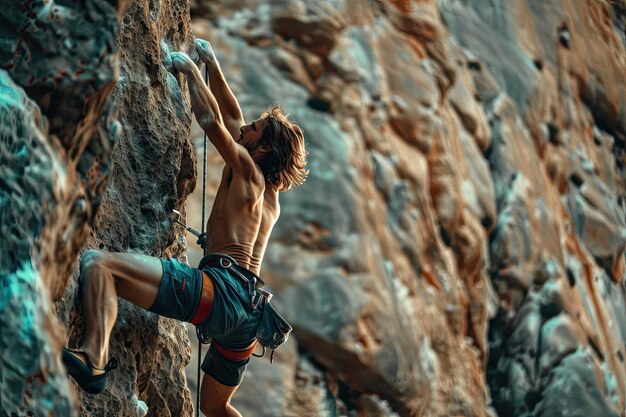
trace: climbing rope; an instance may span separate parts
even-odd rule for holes
[[[202,185],[203,189],[202,196],[202,210],[201,233],[205,233],[205,220],[206,198],[206,180],[207,158],[207,135],[205,131],[204,135],[203,150],[203,180]],[[196,333],[198,340],[197,388],[196,409],[196,417],[199,417],[200,407],[200,394],[201,380],[200,382],[201,373],[202,339],[196,326]],[[208,68],[205,63],[205,83],[208,88]],[[203,256],[206,256],[206,243],[203,247]]]
[[[202,217],[201,232],[205,234],[205,220],[206,198],[206,179],[207,157],[207,135],[205,131],[204,135],[203,150],[203,188],[202,211]],[[205,83],[208,88],[208,68],[205,63]],[[206,256],[206,243],[203,248],[203,255]]]

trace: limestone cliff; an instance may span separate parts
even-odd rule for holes
[[[250,119],[274,100],[284,105],[304,128],[309,147],[311,176],[301,190],[284,194],[282,215],[272,238],[263,272],[295,327],[295,342],[277,370],[260,361],[255,363],[236,400],[248,415],[274,415],[575,416],[623,415],[626,411],[624,250],[626,240],[624,156],[626,125],[624,2],[584,1],[316,1],[278,0],[269,2],[199,2],[192,7],[194,35],[210,39]],[[272,382],[274,396],[254,396],[258,375]]]
[[[304,129],[310,156],[310,177],[302,188],[281,195],[282,212],[264,261],[263,276],[296,331],[273,365],[254,359],[234,402],[246,416],[626,416],[626,298],[624,262],[626,239],[625,163],[626,127],[626,2],[598,0],[336,0],[208,1],[62,2],[27,0],[0,9],[0,224],[1,231],[0,284],[1,415],[136,415],[142,400],[152,416],[192,416],[192,404],[183,373],[191,352],[184,326],[121,303],[111,351],[122,363],[102,396],[83,395],[69,383],[58,358],[60,345],[80,339],[75,262],[82,249],[93,247],[185,258],[185,235],[171,224],[170,210],[189,211],[188,222],[199,228],[196,146],[201,139],[191,125],[190,109],[182,78],[168,74],[161,62],[168,50],[192,51],[193,36],[210,40],[247,118],[254,118],[271,103],[280,102]],[[209,206],[221,166],[214,151],[209,156]]]
[[[124,364],[111,378],[106,394],[97,398],[72,389],[58,356],[61,345],[78,345],[82,329],[77,301],[76,260],[81,251],[88,248],[141,252],[158,256],[184,256],[185,240],[172,226],[171,211],[176,208],[184,212],[184,201],[195,186],[195,157],[189,137],[190,108],[174,77],[160,64],[167,51],[193,41],[190,30],[189,5],[186,1],[138,2],[93,1],[56,3],[51,0],[29,0],[3,5],[0,11],[2,38],[0,50],[2,121],[0,199],[2,246],[0,305],[2,366],[1,415],[138,415],[141,400],[148,404],[150,415],[192,415],[192,406],[184,375],[184,367],[189,360],[189,343],[184,325],[149,314],[123,301],[112,339],[111,354]]]

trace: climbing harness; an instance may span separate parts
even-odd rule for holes
[[[286,342],[292,329],[288,322],[274,309],[270,302],[273,296],[270,292],[264,290],[264,284],[263,280],[250,271],[239,266],[236,260],[228,255],[219,253],[212,253],[205,256],[200,262],[198,268],[202,270],[209,266],[218,266],[233,273],[248,289],[250,307],[254,310],[262,306],[261,320],[256,335],[256,341],[247,347],[240,350],[228,349],[197,332],[199,339],[204,343],[211,343],[216,344],[216,348],[227,358],[234,357],[246,359],[251,356],[264,357],[267,348],[271,349],[270,362],[272,364],[276,349]],[[263,348],[262,354],[253,353],[257,343]]]

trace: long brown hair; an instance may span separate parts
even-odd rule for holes
[[[261,160],[259,164],[264,174],[266,181],[279,191],[285,191],[294,186],[301,186],[309,173],[306,168],[307,158],[303,133],[300,127],[295,124],[281,106],[272,106],[260,117],[269,120],[263,132],[261,140],[268,153]]]

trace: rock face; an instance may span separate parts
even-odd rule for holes
[[[304,130],[308,145],[310,177],[301,189],[281,195],[282,216],[273,233],[262,274],[276,298],[276,304],[294,326],[294,335],[274,362],[254,359],[233,403],[247,416],[622,416],[626,414],[626,301],[624,258],[626,239],[625,161],[626,129],[626,3],[591,0],[472,1],[468,0],[310,1],[290,0],[186,3],[178,1],[62,3],[27,1],[0,10],[0,136],[0,280],[1,415],[137,415],[143,401],[154,416],[191,416],[193,404],[182,373],[191,353],[184,325],[142,311],[122,300],[110,351],[121,363],[104,395],[93,397],[73,392],[58,358],[62,344],[78,345],[82,329],[77,299],[76,258],[87,247],[185,258],[186,237],[170,220],[171,209],[183,211],[196,182],[197,167],[188,97],[182,78],[169,75],[161,63],[168,50],[191,51],[193,36],[210,40],[248,119],[276,101],[285,107]],[[222,167],[214,151],[208,157],[209,203]],[[195,196],[189,200],[189,224],[200,225]]]
[[[624,151],[626,136],[624,2],[572,1],[348,1],[314,2],[279,0],[270,2],[200,2],[192,7],[194,35],[210,39],[249,119],[273,102],[282,103],[304,129],[310,155],[310,177],[301,190],[282,195],[282,215],[273,235],[262,271],[296,330],[292,347],[281,355],[273,373],[266,362],[256,360],[234,401],[247,415],[480,416],[624,415],[626,411],[624,253],[626,238]],[[255,390],[264,380],[272,395],[254,396]]]
[[[183,372],[191,354],[184,324],[160,318],[122,301],[110,351],[123,365],[111,376],[106,394],[96,397],[74,391],[58,358],[61,345],[77,346],[82,333],[75,262],[82,249],[97,248],[184,258],[185,240],[171,222],[171,209],[184,210],[184,202],[195,185],[195,155],[188,135],[191,118],[189,106],[176,80],[161,63],[166,53],[192,42],[188,2],[180,1],[118,3],[104,1],[82,2],[23,1],[1,8],[2,38],[0,49],[1,86],[0,197],[2,240],[0,307],[2,332],[0,344],[2,355],[1,415],[141,415],[141,401],[148,405],[148,415],[192,415],[192,403]]]

